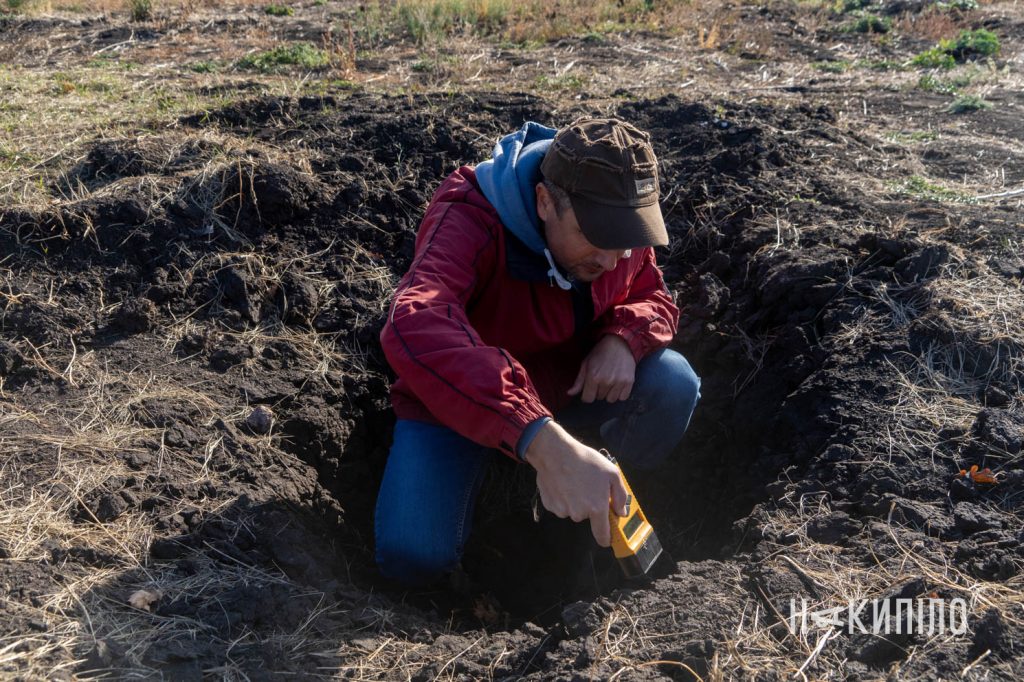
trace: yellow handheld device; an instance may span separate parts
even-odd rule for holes
[[[620,516],[611,508],[609,513],[611,532],[611,545],[615,556],[626,577],[631,578],[646,576],[662,553],[662,546],[646,516],[636,500],[624,474],[622,478],[627,490],[627,513],[625,517]]]

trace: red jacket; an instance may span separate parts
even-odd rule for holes
[[[560,409],[571,399],[567,394],[588,351],[605,333],[622,336],[637,360],[670,342],[677,329],[678,311],[666,289],[651,248],[638,249],[588,286],[578,282],[574,291],[563,290],[549,282],[545,257],[534,253],[501,224],[498,214],[481,193],[472,168],[462,167],[446,179],[435,193],[419,229],[412,265],[398,285],[381,338],[383,350],[398,379],[392,387],[392,401],[397,417],[442,424],[473,441],[515,457],[515,446],[527,425]]]

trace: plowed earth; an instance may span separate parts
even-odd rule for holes
[[[85,197],[46,208],[0,207],[0,261],[10,275],[0,293],[0,397],[5,498],[35,510],[32,493],[67,503],[33,516],[22,542],[0,547],[0,641],[58,674],[265,677],[281,673],[378,678],[689,679],[717,674],[776,680],[802,669],[807,676],[954,678],[965,669],[1008,680],[1021,676],[1024,477],[1024,349],[1020,203],[1011,201],[941,202],[900,191],[910,171],[955,180],[999,164],[1009,188],[1024,183],[1020,92],[996,93],[997,109],[971,114],[970,128],[920,145],[898,145],[879,131],[914,115],[917,130],[944,126],[938,96],[918,91],[858,92],[854,112],[827,82],[794,99],[756,102],[740,95],[701,102],[676,94],[570,100],[501,91],[396,96],[366,92],[300,97],[257,97],[187,117],[161,134],[96,143],[64,179]],[[651,132],[662,163],[664,211],[673,243],[658,255],[684,318],[674,345],[703,377],[702,402],[669,469],[630,480],[675,564],[649,585],[626,585],[585,528],[535,513],[530,471],[505,460],[495,466],[484,489],[463,573],[438,588],[410,593],[380,581],[372,563],[372,509],[390,441],[389,374],[377,341],[390,289],[408,266],[419,217],[438,181],[458,166],[485,158],[496,138],[530,119],[557,126],[582,113],[616,114]],[[794,636],[784,625],[794,598],[825,609],[855,598],[928,598],[968,600],[968,633],[867,635],[825,628]],[[155,592],[150,611],[129,608],[126,601],[139,588]],[[972,464],[995,471],[994,485],[957,475]],[[99,414],[118,430],[91,428]],[[268,406],[273,421],[251,413]]]

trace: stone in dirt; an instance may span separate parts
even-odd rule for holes
[[[274,423],[274,413],[267,405],[257,405],[250,413],[246,419],[246,424],[256,433],[261,434],[265,434],[269,433]]]

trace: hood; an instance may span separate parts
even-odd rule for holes
[[[526,123],[520,130],[504,137],[495,145],[492,159],[483,162],[476,167],[475,171],[478,184],[485,197],[497,212],[504,226],[532,251],[538,254],[544,253],[546,245],[541,232],[536,207],[535,185],[541,180],[540,164],[557,131],[532,121]]]

